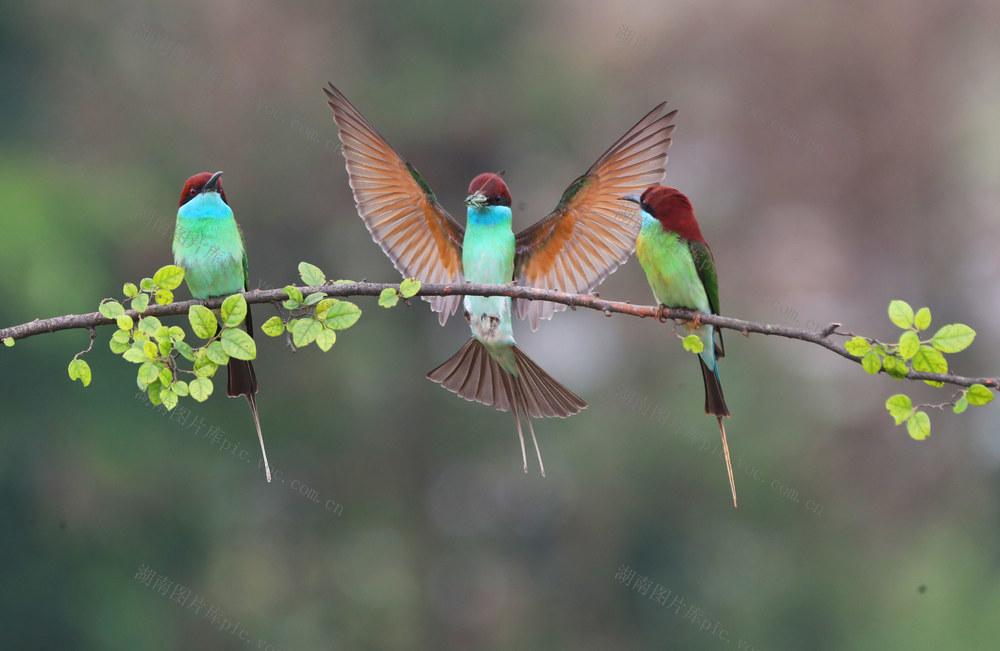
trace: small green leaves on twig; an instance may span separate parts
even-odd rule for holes
[[[887,344],[857,336],[844,345],[849,354],[862,359],[862,365],[866,372],[873,374],[883,370],[892,377],[903,380],[912,371],[948,374],[948,364],[944,355],[960,352],[972,344],[977,333],[965,324],[949,324],[942,327],[929,339],[921,339],[920,333],[930,327],[932,315],[928,307],[922,307],[915,313],[907,301],[893,300],[888,307],[889,320],[904,330],[896,344]],[[898,426],[906,421],[908,433],[915,439],[921,440],[930,435],[930,419],[925,411],[913,406],[910,397],[897,393],[886,401],[886,407]],[[993,398],[991,390],[981,384],[975,384],[959,394],[955,401],[934,407],[953,406],[954,413],[961,414],[970,405],[985,404]],[[944,386],[942,382],[924,380],[927,384],[938,387]]]
[[[287,286],[284,291],[288,297],[281,305],[292,313],[286,322],[281,316],[270,317],[262,326],[262,331],[269,336],[276,337],[288,332],[295,347],[300,348],[315,342],[318,347],[326,353],[336,342],[336,331],[348,328],[360,319],[361,311],[353,302],[326,297],[324,292],[315,292],[303,297],[300,290],[293,286]],[[302,261],[297,268],[304,283],[309,286],[325,285],[328,280],[320,267]]]
[[[398,302],[399,298],[408,299],[419,293],[421,282],[413,278],[407,278],[402,281],[398,290],[391,288],[383,289],[379,295],[378,304],[383,307],[388,308],[394,307]]]
[[[99,313],[115,321],[118,326],[109,343],[110,351],[137,365],[137,385],[149,395],[152,404],[162,404],[171,411],[182,397],[190,396],[198,401],[205,401],[213,391],[212,377],[220,366],[228,364],[230,358],[249,360],[256,358],[256,347],[252,337],[241,328],[248,313],[248,306],[242,294],[234,294],[223,301],[218,316],[206,307],[196,304],[188,308],[188,320],[193,334],[206,342],[196,348],[185,342],[186,331],[180,326],[166,326],[155,316],[141,316],[136,324],[118,301],[110,299],[101,302]],[[173,291],[184,281],[184,270],[174,264],[159,269],[151,278],[144,278],[139,285],[124,283],[122,290],[124,296],[131,299],[131,307],[140,312],[146,310],[151,296],[158,304],[165,305],[173,302]],[[69,367],[70,379],[81,379],[85,385],[90,382],[90,369],[83,360],[75,358]],[[179,357],[193,364],[190,370],[181,368]],[[179,373],[195,376],[189,382],[179,378]]]

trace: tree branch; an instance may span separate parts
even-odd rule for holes
[[[505,285],[467,284],[457,285],[422,285],[417,296],[475,295],[480,296],[508,296],[514,298],[553,301],[573,308],[580,307],[602,311],[609,317],[614,313],[691,322],[696,320],[724,329],[736,330],[747,336],[752,333],[795,339],[815,344],[831,351],[859,365],[860,358],[852,356],[842,345],[830,339],[831,336],[853,336],[853,333],[839,332],[840,323],[832,323],[819,331],[814,331],[759,323],[683,309],[636,305],[626,302],[609,301],[596,296],[580,295],[509,284]],[[97,326],[114,325],[115,321],[96,312],[55,317],[0,329],[0,338],[22,339],[40,334],[72,329],[92,329]],[[361,283],[339,283],[297,288],[305,295],[315,292],[322,292],[331,297],[378,296],[385,288],[398,289],[399,284]],[[163,306],[152,304],[141,315],[132,310],[125,311],[134,319],[147,315],[157,317],[186,314],[191,306],[198,304],[211,308],[221,307],[224,297],[210,299],[182,301]],[[950,374],[919,372],[910,369],[905,379],[937,381],[964,387],[977,383],[1000,390],[1000,378],[972,378]],[[246,291],[245,300],[251,304],[278,303],[288,298],[283,289]]]

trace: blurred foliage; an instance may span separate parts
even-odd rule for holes
[[[934,435],[916,442],[885,418],[884,402],[898,385],[806,345],[760,337],[730,339],[720,371],[733,417],[727,428],[741,507],[732,510],[714,419],[704,416],[696,365],[660,324],[582,311],[560,314],[534,334],[519,322],[517,340],[541,366],[589,401],[590,408],[570,419],[535,422],[549,476],[523,475],[511,416],[462,401],[423,378],[469,336],[461,318],[442,328],[422,301],[378,311],[375,298],[357,300],[366,317],[328,353],[289,350],[282,339],[258,338],[258,403],[276,480],[264,483],[246,405],[219,395],[169,412],[143,402],[134,371],[102,345],[86,356],[94,380],[86,389],[66,377],[66,362],[88,344],[87,332],[62,332],[0,348],[0,519],[0,623],[10,649],[324,648],[833,649],[991,648],[1000,635],[998,430],[994,406],[935,417]],[[848,7],[767,0],[749,3],[341,3],[34,3],[4,3],[0,15],[0,323],[83,311],[168,263],[178,190],[197,171],[225,169],[227,195],[246,236],[252,288],[295,283],[298,260],[314,260],[331,278],[399,279],[356,215],[322,85],[332,80],[422,175],[457,218],[468,180],[481,171],[506,169],[519,228],[547,214],[564,188],[634,121],[664,98],[680,110],[666,180],[690,196],[717,261],[723,314],[817,329],[832,321],[889,338],[883,306],[896,295],[934,306],[936,320],[976,327],[976,351],[955,354],[950,367],[967,375],[994,375],[1000,367],[1000,288],[984,279],[998,278],[1000,134],[995,128],[1000,6],[988,3],[911,4],[889,0]],[[629,263],[604,283],[602,296],[647,303],[652,300],[638,265]],[[623,566],[651,584],[645,594],[615,577]],[[684,600],[683,611],[651,599],[657,585]],[[933,401],[939,389],[913,384],[913,402]]]

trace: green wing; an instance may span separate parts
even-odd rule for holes
[[[694,241],[689,241],[689,245],[696,270],[705,290],[712,313],[719,314],[718,280],[713,255],[706,243]],[[720,358],[725,356],[724,345],[721,332],[717,327],[715,330],[716,356]]]
[[[249,284],[248,261],[246,253],[245,240],[244,243],[244,250],[242,263],[244,276],[244,285],[245,291],[249,291]],[[252,339],[254,335],[254,331],[251,314],[251,307],[248,303],[247,308],[247,313],[245,321],[247,331]],[[242,239],[242,231],[240,234]]]

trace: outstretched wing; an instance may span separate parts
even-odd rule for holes
[[[448,284],[463,282],[462,265],[462,244],[465,230],[438,203],[431,189],[412,166],[402,159],[377,131],[332,84],[325,90],[338,127],[350,183],[359,213],[375,241],[405,277],[413,277],[425,283]],[[456,311],[461,301],[461,296],[427,298],[442,324]]]
[[[575,293],[589,293],[632,255],[642,223],[636,203],[620,199],[623,195],[640,192],[650,186],[658,184],[664,175],[676,110],[662,116],[666,102],[657,106],[608,149],[587,171],[567,188],[555,210],[545,218],[516,235],[515,279],[522,285]],[[518,316],[522,318],[528,317],[534,331],[540,319],[550,319],[555,311],[565,309],[565,305],[548,302],[516,299]]]

